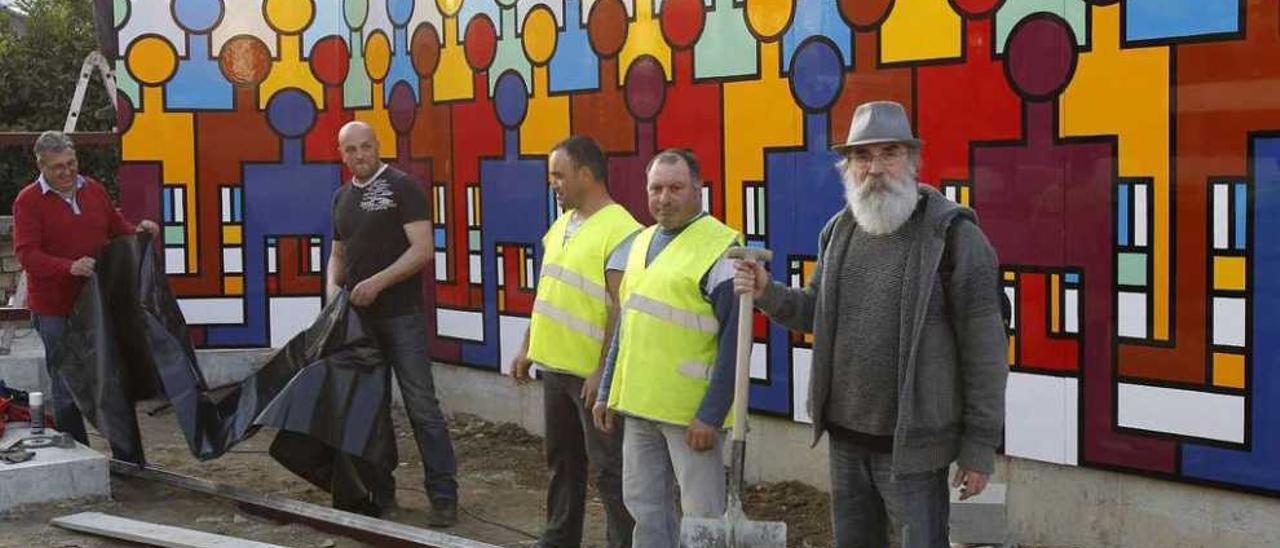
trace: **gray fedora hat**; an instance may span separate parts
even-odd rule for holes
[[[909,120],[903,106],[894,101],[873,101],[859,105],[854,113],[846,141],[832,146],[833,150],[842,151],[855,146],[882,143],[902,143],[918,148],[923,142],[913,136]]]

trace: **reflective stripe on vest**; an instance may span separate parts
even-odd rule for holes
[[[530,324],[528,357],[542,366],[552,370],[585,378],[596,370],[603,352],[609,301],[604,272],[609,255],[627,237],[641,227],[621,205],[612,204],[599,210],[583,221],[575,233],[566,241],[565,234],[573,212],[568,212],[555,221],[543,239],[543,262]]]
[[[646,258],[657,228],[652,226],[637,236],[633,242],[620,294],[623,304],[621,327],[618,333],[619,348],[609,392],[609,407],[628,415],[683,426],[692,421],[705,395],[718,351],[719,323],[701,288],[702,279],[738,237],[738,233],[710,216],[705,216],[690,224],[678,235],[647,265]],[[731,424],[731,417],[726,417],[726,425]]]

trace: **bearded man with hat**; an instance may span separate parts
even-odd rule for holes
[[[734,289],[755,294],[756,305],[777,323],[814,334],[809,403],[816,443],[824,433],[830,435],[830,465],[835,546],[886,546],[891,532],[905,548],[949,546],[947,530],[949,513],[948,468],[953,461],[959,466],[951,482],[964,500],[985,490],[1003,434],[1007,346],[997,257],[971,209],[953,203],[930,186],[916,181],[923,143],[913,135],[906,112],[898,102],[878,101],[861,104],[855,111],[846,142],[832,148],[843,156],[836,164],[845,184],[847,206],[835,214],[820,233],[817,264],[806,287],[792,288],[772,280],[759,263],[738,263]]]

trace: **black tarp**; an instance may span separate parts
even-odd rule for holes
[[[217,458],[264,426],[278,430],[269,454],[288,469],[334,495],[334,507],[374,514],[393,494],[384,491],[398,460],[389,413],[389,371],[372,337],[365,334],[357,314],[350,309],[346,292],[340,292],[309,327],[272,355],[241,383],[211,391],[199,370],[185,322],[147,235],[120,237],[109,243],[98,259],[96,273],[87,282],[68,321],[65,359],[53,365],[67,381],[76,401],[88,420],[106,437],[116,457],[141,463],[143,450],[133,409],[137,401],[162,396],[171,402],[192,454],[202,460]]]

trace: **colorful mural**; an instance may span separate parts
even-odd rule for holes
[[[329,199],[345,176],[336,151],[336,129],[352,118],[375,126],[387,160],[418,176],[432,201],[436,248],[433,285],[424,289],[436,330],[434,353],[439,360],[497,371],[506,366],[526,328],[539,261],[537,241],[559,212],[544,177],[549,147],[571,133],[593,136],[609,153],[609,186],[616,197],[646,222],[642,167],[657,149],[691,147],[704,161],[706,208],[776,254],[770,270],[797,285],[810,275],[819,227],[843,202],[830,144],[843,136],[856,103],[886,97],[906,104],[926,145],[921,178],[978,212],[1002,259],[1005,289],[1013,302],[1006,453],[1050,462],[1115,469],[1280,495],[1280,226],[1280,4],[1264,0],[114,0],[124,159],[119,175],[127,214],[163,219],[166,268],[197,343],[210,348],[279,345],[320,309],[323,266],[330,243]],[[805,421],[809,340],[758,319],[751,402],[754,410]]]

